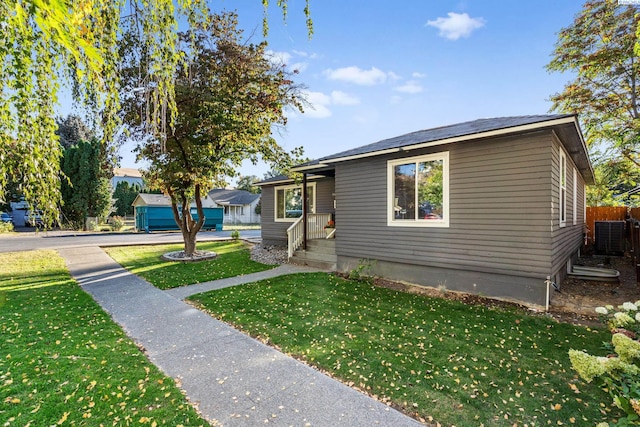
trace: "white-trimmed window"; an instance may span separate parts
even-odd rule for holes
[[[275,221],[280,222],[293,222],[298,218],[302,216],[303,207],[302,190],[302,185],[289,185],[275,188]],[[307,185],[308,208],[310,213],[315,213],[315,182]]]
[[[578,188],[577,181],[577,173],[575,168],[573,168],[573,192],[572,196],[573,208],[573,225],[577,225],[577,192]]]
[[[387,165],[388,179],[388,225],[395,226],[444,227],[449,227],[449,151],[434,154],[388,161]]]
[[[562,148],[560,148],[559,155],[559,209],[559,217],[560,227],[566,226],[566,182],[567,178],[566,167],[566,156]]]

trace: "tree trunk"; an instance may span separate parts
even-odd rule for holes
[[[183,233],[184,247],[184,251],[186,255],[191,256],[195,253],[196,249],[196,237],[195,232],[192,236],[189,232],[189,234]]]
[[[195,253],[197,240],[196,239],[197,234],[203,226],[205,220],[202,205],[202,201],[200,195],[200,186],[196,184],[195,191],[196,204],[199,218],[198,221],[194,221],[190,209],[190,201],[183,192],[181,195],[181,216],[178,210],[178,206],[173,194],[169,193],[172,203],[172,209],[175,221],[182,233],[184,245],[184,252],[186,256],[191,256]]]

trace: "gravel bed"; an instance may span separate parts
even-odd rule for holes
[[[281,247],[277,246],[257,244],[251,248],[251,259],[258,262],[265,264],[272,265],[288,263],[287,262],[288,257],[286,248]]]

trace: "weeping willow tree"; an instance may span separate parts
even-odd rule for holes
[[[118,112],[120,108],[117,42],[120,36],[123,18],[135,19],[140,32],[139,37],[146,56],[151,59],[140,72],[145,81],[146,121],[147,129],[156,139],[164,140],[176,115],[174,88],[175,70],[182,66],[183,57],[178,46],[178,21],[197,28],[210,19],[205,0],[5,0],[0,3],[0,27],[3,35],[0,39],[0,202],[7,199],[9,189],[15,186],[29,204],[42,210],[45,222],[50,225],[56,217],[61,198],[60,183],[60,160],[62,152],[56,133],[55,111],[61,85],[68,85],[72,90],[74,100],[89,109],[100,127],[103,144],[110,144],[119,126]],[[262,0],[264,15],[263,29],[266,34],[268,0]],[[304,9],[310,35],[312,31],[308,1]],[[287,13],[287,0],[277,0],[284,17]]]

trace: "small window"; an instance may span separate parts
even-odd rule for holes
[[[559,187],[559,213],[560,227],[566,226],[566,181],[567,177],[566,170],[566,157],[564,151],[560,150],[560,154]]]
[[[302,186],[291,185],[293,186],[276,187],[275,192],[275,221],[285,221],[292,222],[302,216],[303,209],[302,196]],[[307,186],[308,209],[310,213],[315,213],[315,183]]]
[[[448,227],[448,201],[449,197],[448,180],[448,168],[449,152],[391,161],[388,162],[388,189],[389,193],[388,208],[388,224],[395,226],[427,226]]]

